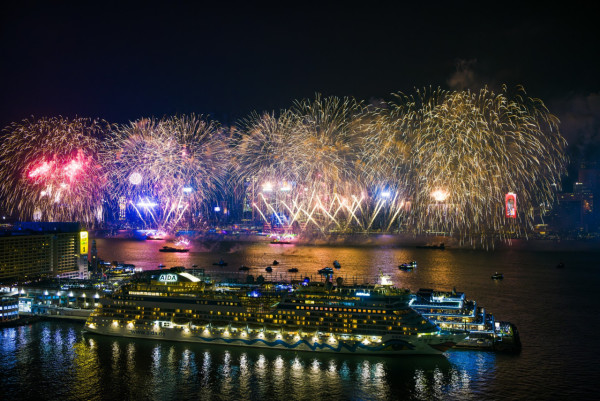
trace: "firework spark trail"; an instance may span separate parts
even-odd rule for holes
[[[522,88],[518,88],[516,94],[511,94],[505,89],[499,94],[484,88],[478,92],[464,91],[418,91],[416,98],[400,96],[395,113],[412,123],[404,136],[417,155],[411,162],[412,180],[415,184],[411,216],[413,225],[419,233],[430,230],[449,232],[463,239],[486,242],[491,234],[509,235],[513,233],[523,233],[533,225],[534,211],[541,205],[550,205],[567,163],[564,153],[566,143],[558,131],[558,120],[549,113],[541,101],[528,98]],[[504,194],[510,191],[517,192],[521,207],[518,219],[504,219]],[[432,200],[432,193],[442,190],[448,195],[446,199],[439,201]]]
[[[182,209],[190,212],[193,219],[198,218],[198,214],[202,212],[202,220],[206,219],[210,211],[210,202],[214,200],[223,189],[227,167],[228,152],[226,139],[219,124],[202,116],[186,115],[159,120],[153,119],[144,119],[116,128],[110,141],[103,150],[103,158],[106,162],[107,179],[112,185],[111,192],[116,200],[120,195],[132,199],[148,198],[156,200],[157,208],[153,213],[148,207],[147,212],[152,215],[158,227],[172,229],[182,220],[182,216],[172,212],[172,208],[177,206],[177,199],[186,198]]]
[[[288,208],[293,221],[305,226],[310,223],[320,230],[327,230],[330,225],[340,228],[340,222],[333,214],[340,195],[348,197],[362,189],[357,169],[357,155],[354,151],[363,133],[359,117],[365,113],[365,107],[354,99],[324,98],[318,96],[313,100],[296,101],[289,110],[283,110],[277,118],[272,114],[254,114],[241,124],[240,131],[244,133],[234,145],[234,173],[238,183],[249,182],[262,184],[269,182],[268,190],[274,202]],[[289,194],[295,201],[289,203],[278,189],[281,183],[290,183]],[[269,208],[272,213],[277,214],[277,205]],[[261,205],[266,204],[266,197]]]
[[[296,102],[278,118],[271,114],[253,115],[240,130],[243,134],[234,146],[237,155],[235,167],[237,178],[271,183],[269,197],[263,197],[263,202],[275,215],[279,210],[277,204],[284,204],[294,223],[313,224],[322,231],[342,227],[341,221],[346,220],[343,229],[370,229],[376,226],[389,229],[397,224],[412,229],[415,233],[446,232],[468,241],[486,243],[494,235],[506,236],[525,232],[533,226],[534,213],[544,213],[538,207],[551,204],[567,162],[564,154],[566,143],[558,131],[558,119],[551,115],[540,100],[528,98],[521,87],[511,94],[505,87],[499,94],[483,88],[480,92],[465,91],[417,90],[415,95],[397,94],[395,101],[382,108],[365,107],[352,99],[320,98]],[[518,192],[520,208],[519,219],[507,220],[503,213],[503,194],[510,191]],[[292,181],[294,204],[282,202],[272,183]],[[367,194],[365,201],[356,201],[356,194]],[[354,199],[352,206],[344,204],[343,198]]]
[[[102,206],[103,194],[102,168],[98,158],[99,143],[109,130],[109,124],[103,121],[80,118],[69,119],[61,117],[26,120],[4,127],[4,137],[0,147],[0,197],[4,202],[7,210],[22,219],[40,219],[46,221],[80,221],[93,225],[97,216],[95,212]]]

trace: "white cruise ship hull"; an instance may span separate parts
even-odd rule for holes
[[[217,331],[199,328],[177,327],[140,326],[128,324],[124,327],[113,323],[99,324],[92,324],[88,321],[85,331],[102,335],[175,341],[234,346],[300,351],[353,354],[392,355],[433,355],[442,353],[464,339],[465,335],[452,333],[442,334],[405,336],[401,335],[389,335],[379,338],[362,335],[360,339],[306,334],[302,335],[281,333],[234,331]]]

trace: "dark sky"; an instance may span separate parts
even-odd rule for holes
[[[398,0],[393,7],[374,1],[364,1],[357,6],[301,3],[279,7],[256,6],[250,3],[216,5],[142,2],[128,4],[80,1],[11,2],[0,6],[0,100],[0,124],[4,126],[32,115],[36,117],[55,115],[97,117],[120,123],[146,116],[160,117],[177,113],[211,113],[222,122],[231,123],[253,111],[274,110],[289,107],[293,100],[313,96],[317,92],[327,95],[352,96],[365,100],[388,97],[394,91],[410,92],[416,87],[428,86],[453,88],[523,84],[531,96],[541,98],[563,122],[562,130],[571,145],[585,152],[589,143],[598,143],[600,78],[599,25],[593,3],[562,2],[558,5],[525,6],[520,2],[437,3],[427,2],[409,6]]]

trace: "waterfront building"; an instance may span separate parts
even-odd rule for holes
[[[17,320],[19,316],[18,313],[18,299],[14,297],[4,297],[4,296],[0,298],[0,323],[11,322],[9,321]]]
[[[46,277],[77,278],[88,278],[88,233],[80,229],[79,223],[64,223],[22,222],[9,229],[0,231],[0,282],[25,281]]]

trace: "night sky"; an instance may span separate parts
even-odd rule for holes
[[[576,157],[598,158],[600,115],[600,78],[599,25],[593,3],[561,2],[559,6],[525,6],[520,3],[495,2],[484,7],[484,2],[451,4],[426,2],[411,6],[398,1],[392,8],[375,1],[356,6],[297,3],[293,6],[272,7],[229,3],[217,6],[143,2],[123,4],[102,2],[13,2],[0,6],[1,101],[0,126],[32,116],[98,117],[117,124],[149,116],[161,117],[178,113],[208,113],[228,125],[254,111],[287,109],[295,99],[312,98],[317,92],[324,95],[351,96],[367,101],[390,98],[390,93],[429,86],[453,89],[523,85],[531,96],[541,98],[562,121],[561,129]]]

